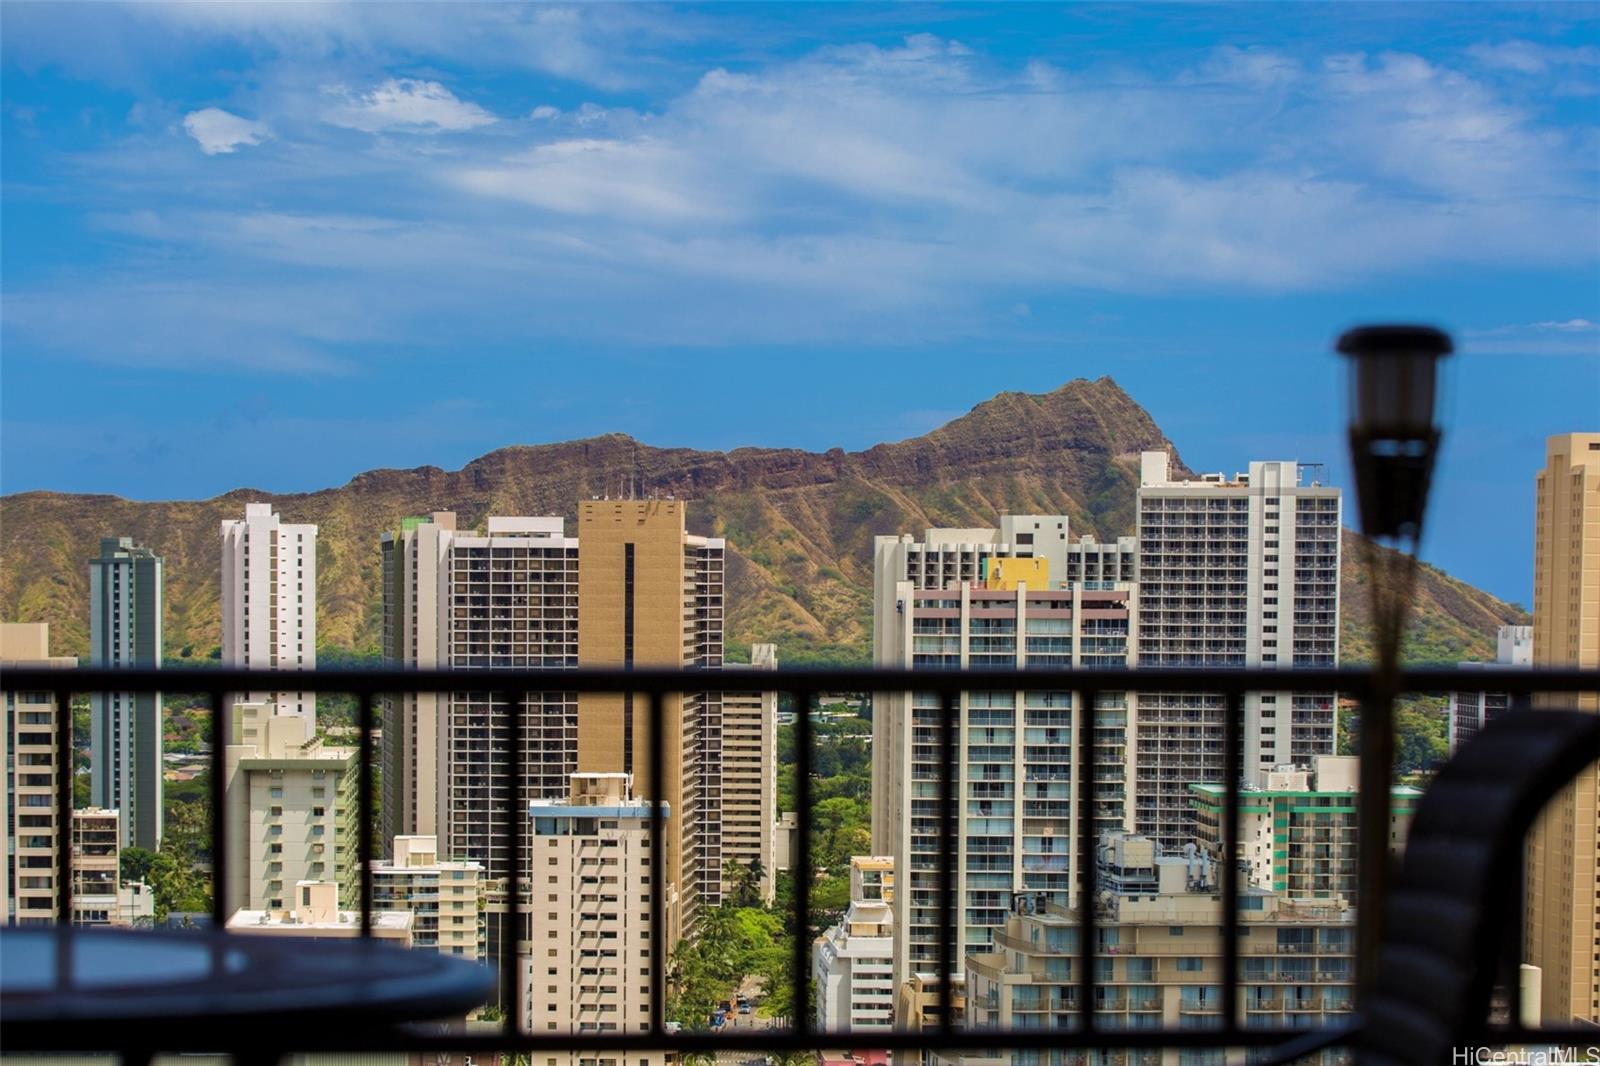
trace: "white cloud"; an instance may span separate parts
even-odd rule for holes
[[[1475,354],[1529,356],[1574,356],[1600,359],[1600,323],[1584,318],[1573,318],[1562,320],[1547,320],[1524,324],[1514,324],[1464,331],[1463,351]]]
[[[1460,64],[1400,53],[1332,56],[1227,47],[1163,74],[1060,57],[1002,61],[923,34],[891,47],[858,43],[681,77],[682,91],[641,112],[566,96],[510,102],[491,135],[448,139],[338,136],[317,119],[371,132],[481,130],[496,117],[436,82],[388,79],[369,91],[320,90],[331,82],[370,87],[379,79],[308,62],[272,68],[257,91],[263,115],[294,158],[262,157],[263,173],[210,183],[192,205],[159,211],[165,191],[188,178],[194,161],[129,151],[125,159],[96,158],[101,174],[139,197],[99,220],[152,250],[151,269],[167,278],[203,264],[235,264],[249,307],[275,280],[317,270],[355,344],[393,336],[405,343],[452,344],[451,315],[469,315],[508,344],[551,336],[666,344],[885,342],[1022,335],[1050,328],[1054,299],[1086,292],[1245,294],[1330,290],[1436,277],[1445,269],[1593,268],[1594,132],[1547,115],[1537,97]],[[1511,335],[1474,338],[1486,346],[1590,343],[1594,310],[1578,305]],[[249,343],[308,353],[329,344],[295,315],[258,327]],[[231,310],[223,295],[210,304],[188,299],[161,324]],[[323,180],[319,207],[279,192],[308,173]],[[137,308],[117,312],[140,327]]]
[[[1589,46],[1568,47],[1544,45],[1524,40],[1515,40],[1492,44],[1479,44],[1468,49],[1468,54],[1486,68],[1507,70],[1524,74],[1542,74],[1553,68],[1577,66],[1600,66],[1600,48]]]
[[[204,153],[209,155],[233,153],[239,146],[254,146],[270,135],[270,130],[262,123],[250,120],[215,107],[209,107],[188,113],[183,120],[184,129],[197,142]]]
[[[357,94],[341,87],[329,87],[325,92],[341,101],[323,113],[324,120],[333,125],[374,133],[391,130],[427,133],[445,131],[464,131],[495,123],[496,117],[477,105],[460,99],[438,82],[390,78],[367,92]]]

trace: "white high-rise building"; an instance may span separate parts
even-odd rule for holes
[[[1503,692],[1477,691],[1451,692],[1448,710],[1449,750],[1452,757],[1460,746],[1470,741],[1486,726],[1510,707],[1510,696]],[[1465,671],[1489,671],[1501,667],[1529,667],[1533,661],[1533,626],[1501,626],[1497,635],[1497,654],[1494,663],[1462,662],[1458,666]]]
[[[160,693],[98,692],[90,694],[90,801],[97,807],[119,810],[120,846],[156,850],[163,832],[163,759],[162,700]],[[90,598],[90,666],[101,668],[159,669],[162,659],[163,559],[124,537],[102,539],[100,556],[89,560]]]
[[[243,520],[225,520],[221,526],[222,543],[221,576],[222,663],[227,666],[250,669],[311,670],[316,666],[317,630],[316,626],[317,528],[314,524],[284,524],[268,503],[248,503]],[[313,691],[259,691],[237,695],[239,702],[274,702],[280,714],[302,715],[315,725],[316,704]]]
[[[1078,826],[1091,824],[1097,833],[1127,829],[1131,816],[1124,777],[1129,721],[1122,694],[1105,693],[1088,722],[1071,691],[972,689],[962,693],[955,707],[957,846],[949,858],[953,871],[956,956],[986,948],[994,931],[1003,926],[1019,894],[1072,904],[1078,883]],[[877,666],[926,670],[1037,666],[1088,669],[1129,666],[1134,661],[1138,593],[1128,582],[1083,581],[1066,588],[1052,576],[1066,566],[1067,522],[1064,516],[1007,516],[1000,530],[930,530],[926,541],[880,536],[875,545],[874,659]],[[942,853],[938,819],[940,699],[927,692],[876,693],[873,714],[873,839],[875,850],[893,858],[897,884],[893,906],[896,987],[936,971],[939,956],[938,869]],[[1098,762],[1093,812],[1081,811],[1077,789],[1085,735],[1092,735]]]
[[[1139,598],[1138,657],[1141,668],[1329,668],[1338,663],[1341,490],[1306,478],[1311,471],[1295,462],[1251,462],[1248,473],[1173,481],[1166,452],[1144,452],[1138,496]],[[1135,745],[1135,828],[1167,847],[1180,847],[1194,836],[1189,784],[1223,782],[1223,698],[1197,693],[1138,694]],[[1265,692],[1243,698],[1243,768],[1246,781],[1275,766],[1306,763],[1335,749],[1335,699],[1332,693]]]
[[[902,582],[915,589],[953,589],[982,581],[987,560],[1013,556],[1029,559],[1037,553],[1054,562],[1053,572],[1058,582],[1067,570],[1067,514],[1007,515],[1000,516],[1000,528],[929,528],[919,540],[908,533],[897,536],[878,536],[872,549],[872,661],[879,666],[902,663],[901,632],[894,615],[906,611],[906,597],[900,593]],[[872,851],[877,855],[894,855],[896,823],[882,798],[896,795],[904,752],[898,751],[889,715],[877,711],[883,706],[902,716],[908,693],[876,693],[872,723]]]
[[[813,948],[813,977],[817,990],[817,1025],[820,1030],[892,1029],[894,1023],[893,944],[892,902],[894,895],[893,858],[855,856],[850,863],[850,904],[842,921],[819,937]]]

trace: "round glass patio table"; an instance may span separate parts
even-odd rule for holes
[[[108,1036],[121,1045],[164,1049],[219,1038],[229,1047],[279,1046],[307,1028],[331,1023],[346,1033],[396,1024],[462,1017],[494,996],[494,976],[486,966],[426,949],[412,950],[361,939],[322,940],[197,932],[7,927],[0,931],[0,1012],[7,1051],[104,1046]]]

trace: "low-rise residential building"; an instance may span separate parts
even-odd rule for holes
[[[435,836],[395,836],[391,859],[375,861],[372,867],[373,908],[408,911],[412,914],[412,946],[476,960],[484,956],[485,919],[480,901],[483,871],[480,863],[439,860]]]
[[[528,879],[528,926],[519,953],[522,962],[521,1005],[523,1028],[530,1033],[638,1034],[649,1029],[652,953],[670,950],[670,944],[653,942],[650,921],[652,893],[664,889],[660,873],[651,866],[650,832],[653,804],[633,797],[631,775],[620,773],[580,773],[571,775],[569,802],[538,800],[530,803],[532,857]],[[576,1052],[555,1057],[567,1066],[622,1066],[621,1058],[581,1058]],[[658,1052],[640,1056],[637,1066],[662,1066],[666,1059]],[[637,1065],[631,1054],[627,1066]]]
[[[342,887],[344,906],[356,906],[359,887],[355,855],[358,754],[352,749],[328,748],[315,736],[312,716],[280,711],[273,703],[234,703],[232,737],[226,751],[226,812],[230,844],[225,884],[229,899],[257,911],[284,911],[294,906],[287,891],[301,882],[336,882]]]
[[[362,936],[360,911],[353,909],[341,909],[341,891],[338,883],[326,881],[298,881],[288,895],[291,907],[269,909],[241,908],[229,918],[226,928],[229,933],[286,937],[315,940],[352,939]],[[404,910],[375,910],[371,914],[371,934],[375,939],[401,947],[412,947],[413,914]]]
[[[1453,691],[1449,697],[1448,716],[1448,734],[1449,752],[1453,756],[1460,747],[1471,740],[1487,725],[1510,707],[1510,697],[1506,692],[1479,691]],[[1464,671],[1492,671],[1497,668],[1531,666],[1533,661],[1533,626],[1501,626],[1497,635],[1497,654],[1494,662],[1461,662],[1458,666]]]
[[[1096,1024],[1106,1029],[1201,1028],[1220,1024],[1223,913],[1213,868],[1200,858],[1161,854],[1152,839],[1119,833],[1099,847],[1096,960]],[[1352,1007],[1354,913],[1342,899],[1300,900],[1245,885],[1240,892],[1239,1001],[1234,1007],[1247,1027],[1292,1029],[1334,1023]],[[1046,900],[1035,910],[1023,902],[988,951],[967,955],[967,1027],[974,1029],[1070,1029],[1079,1026],[1079,918],[1076,911]],[[1157,1048],[1111,1053],[1100,1062],[1169,1066],[1189,1061],[1178,1048]],[[968,1066],[1068,1061],[1062,1051],[1043,1056],[997,1052],[964,1057]]]
[[[154,897],[149,886],[141,882],[123,882],[120,871],[121,859],[122,819],[119,811],[100,808],[85,808],[72,811],[72,870],[73,880],[72,923],[81,926],[130,926],[153,923]]]
[[[1276,891],[1292,898],[1342,898],[1354,903],[1357,891],[1357,758],[1346,756],[1317,756],[1312,767],[1282,767],[1255,773],[1255,783],[1244,786],[1240,799],[1240,859],[1248,863],[1248,882],[1254,887]],[[1220,861],[1225,790],[1218,784],[1192,784],[1196,841],[1212,861]],[[1399,852],[1404,847],[1412,817],[1423,793],[1413,786],[1394,785],[1388,828],[1391,851]]]
[[[891,905],[894,892],[893,858],[856,856],[850,862],[850,903],[842,921],[819,937],[813,946],[813,976],[817,989],[817,1025],[822,1031],[892,1029],[894,1021],[893,948],[893,921]]]

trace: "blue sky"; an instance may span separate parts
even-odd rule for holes
[[[1600,6],[934,6],[95,5],[9,3],[2,7],[4,214],[0,251],[0,490],[106,491],[136,498],[193,498],[244,486],[289,492],[338,484],[369,467],[460,464],[495,447],[622,431],[659,445],[861,447],[922,432],[1001,390],[1046,391],[1074,377],[1112,375],[1152,413],[1193,467],[1235,470],[1254,457],[1326,461],[1343,484],[1342,370],[1329,342],[1347,324],[1388,318],[1437,322],[1459,339],[1444,415],[1449,429],[1425,556],[1508,599],[1529,599],[1532,481],[1546,434],[1600,426]]]

